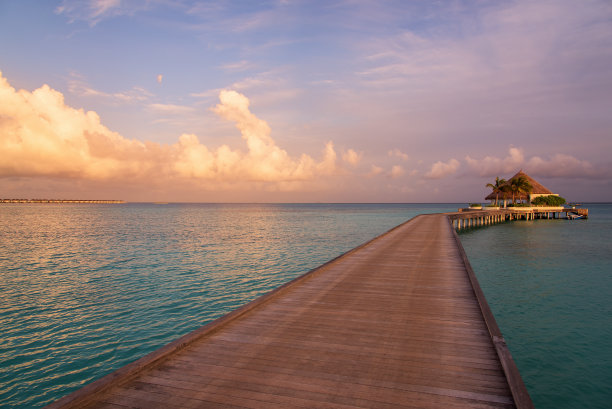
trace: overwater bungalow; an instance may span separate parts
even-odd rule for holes
[[[485,200],[489,200],[493,202],[504,200],[504,206],[508,200],[515,200],[519,202],[530,202],[537,197],[542,196],[547,196],[551,195],[555,196],[559,196],[548,189],[521,170],[500,186],[500,188],[496,189],[485,198]],[[520,178],[520,177],[524,177],[533,188],[528,192],[513,192],[509,189],[505,189],[503,188],[510,185],[512,180]]]

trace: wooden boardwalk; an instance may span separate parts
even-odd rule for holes
[[[447,216],[439,214],[420,216],[301,277],[225,317],[206,326],[48,406],[52,408],[84,407],[93,408],[327,408],[335,409],[368,408],[491,408],[533,407],[480,291]]]

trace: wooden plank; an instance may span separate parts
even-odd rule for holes
[[[511,408],[515,403],[503,363],[505,351],[492,336],[499,330],[484,307],[455,233],[444,214],[417,217],[224,317],[53,404],[49,408],[120,406],[133,407],[174,407],[317,408],[348,409],[361,407],[394,408]]]
[[[293,365],[287,362],[258,360],[251,360],[240,362],[232,362],[231,367],[227,362],[217,362],[213,360],[200,359],[196,362],[175,360],[171,365],[165,365],[159,369],[165,373],[179,373],[183,375],[199,375],[217,373],[223,369],[226,373],[236,369],[242,373],[254,371],[264,372],[324,380],[340,380],[344,382],[349,382],[357,371],[362,371],[361,377],[358,383],[364,385],[374,385],[380,380],[380,376],[374,374],[384,373],[385,378],[393,379],[397,384],[412,384],[425,386],[429,385],[441,388],[505,395],[508,391],[507,383],[500,382],[500,372],[494,372],[475,378],[466,376],[462,373],[449,371],[441,375],[437,370],[429,370],[429,366],[420,367],[416,366],[408,370],[390,370],[389,366],[395,363],[387,360],[384,365],[368,365],[367,372],[363,372],[363,365],[347,362],[319,363],[319,365],[307,360],[301,360]]]

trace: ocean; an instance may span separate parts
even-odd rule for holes
[[[568,221],[563,219],[551,220],[517,221],[486,227],[469,229],[459,235],[468,257],[521,374],[536,408],[563,408],[612,408],[612,204],[584,204],[589,210],[589,219]]]
[[[43,406],[191,331],[409,219],[418,214],[453,211],[462,205],[458,204],[129,204],[118,205],[36,204],[3,204],[0,208],[0,408],[26,408]],[[587,220],[522,221],[466,230],[459,235],[537,408],[607,408],[612,397],[607,380],[612,379],[610,307],[612,252],[612,205],[588,205],[592,216]]]

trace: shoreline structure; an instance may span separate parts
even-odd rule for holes
[[[249,408],[274,407],[319,407],[328,405],[376,407],[400,407],[405,404],[415,408],[449,407],[464,408],[497,406],[507,408],[533,409],[533,403],[468,260],[457,234],[461,220],[474,220],[466,227],[477,226],[477,221],[519,220],[514,210],[493,210],[419,215],[237,309],[48,405],[46,409],[114,407],[188,407],[234,405]]]
[[[552,219],[578,219],[588,219],[589,212],[587,208],[568,208],[564,207],[537,206],[533,207],[521,207],[497,208],[482,210],[476,210],[468,208],[460,209],[455,213],[447,213],[450,221],[454,228],[458,230],[470,227],[485,226],[496,223],[508,221],[519,220]]]
[[[45,203],[43,204],[51,203],[55,204],[59,203],[66,204],[80,204],[84,203],[89,204],[123,204],[127,202],[120,200],[98,200],[94,199],[90,200],[84,199],[0,199],[0,203]]]

